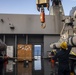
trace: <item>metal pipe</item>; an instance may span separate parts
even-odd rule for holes
[[[15,46],[14,44],[15,48],[15,58],[17,55],[17,35],[15,35]]]
[[[29,60],[29,58],[34,59],[36,58],[30,57],[9,57],[7,56],[8,59],[18,59]],[[2,59],[6,58],[4,56],[0,56],[0,58],[4,58]]]
[[[28,35],[26,35],[26,44],[28,44]]]
[[[74,46],[76,47],[76,36],[71,36],[73,37],[70,37],[68,41],[69,45]]]
[[[67,39],[68,40],[67,44],[68,42],[68,45],[75,47],[76,47],[76,36],[72,36]],[[60,46],[61,42],[55,42],[57,43],[50,44],[50,48],[60,48]],[[63,39],[62,43],[64,41]]]

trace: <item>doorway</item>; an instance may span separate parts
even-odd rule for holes
[[[34,45],[34,58],[37,59],[41,59],[41,45]]]
[[[34,45],[34,59],[36,59],[34,62],[34,70],[41,70],[41,45]]]

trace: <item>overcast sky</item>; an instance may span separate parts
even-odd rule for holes
[[[36,9],[36,0],[0,0],[0,13],[11,13],[11,14],[40,14],[40,12],[37,11],[37,9]],[[62,5],[63,5],[64,13],[65,13],[65,15],[69,15],[70,10],[72,9],[72,7],[75,7],[76,6],[76,0],[62,0]],[[45,13],[47,14],[49,14],[49,11],[48,10],[45,10],[46,11]],[[50,2],[50,5],[51,5],[51,2]],[[51,0],[50,1],[51,1]]]

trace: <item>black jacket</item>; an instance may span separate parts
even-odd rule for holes
[[[0,70],[0,75],[2,75],[3,67],[4,62],[8,61],[7,60],[7,59],[2,58],[4,56],[0,53],[0,55],[1,57],[2,56],[1,58],[0,56]]]
[[[63,65],[61,64],[65,65],[69,64],[69,54],[72,47],[70,46],[69,45],[67,50],[62,49],[56,53],[56,54],[53,58],[53,60],[56,60],[54,61],[58,60],[59,64],[59,65]]]

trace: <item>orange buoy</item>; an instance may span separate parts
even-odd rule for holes
[[[41,23],[45,23],[45,14],[43,10],[40,15],[40,19]]]

